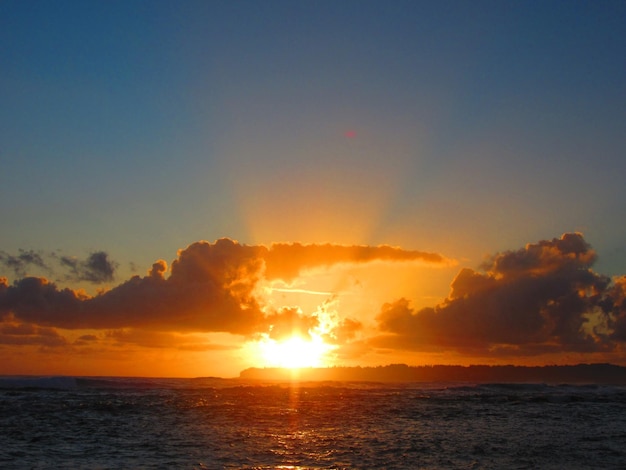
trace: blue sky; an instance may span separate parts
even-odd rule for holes
[[[118,263],[116,283],[147,271],[156,259],[174,260],[177,251],[194,242],[228,237],[247,244],[286,242],[388,245],[439,253],[475,269],[487,255],[579,230],[599,254],[594,269],[611,276],[626,273],[626,61],[626,3],[619,1],[431,1],[231,1],[55,1],[4,1],[0,5],[0,251],[41,250],[82,258],[102,250]]]
[[[371,205],[381,199],[377,222],[358,242],[391,243],[477,255],[573,230],[582,230],[602,255],[626,261],[622,248],[624,206],[623,188],[626,65],[622,59],[626,44],[623,22],[626,9],[622,2],[165,2],[8,2],[1,5],[1,131],[3,244],[7,249],[47,247],[75,251],[105,248],[142,265],[196,240],[229,236],[245,242],[302,241],[338,241]],[[335,212],[332,229],[316,235],[282,225],[279,212],[286,209],[284,199],[307,206],[317,190],[330,196],[317,210]],[[281,229],[248,227],[248,212],[262,212]],[[346,129],[358,133],[353,142],[344,142]],[[296,216],[293,225],[311,225]],[[622,268],[605,259],[609,270]]]

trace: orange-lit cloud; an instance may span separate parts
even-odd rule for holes
[[[0,325],[0,345],[26,345],[46,347],[57,347],[66,346],[68,342],[56,329],[48,327],[43,327],[28,323],[18,322],[12,315],[8,315]]]
[[[261,321],[263,316],[252,293],[261,264],[253,249],[225,240],[221,240],[214,244],[195,244],[179,253],[179,258],[173,262],[170,277],[164,278],[165,262],[156,262],[146,277],[136,276],[109,291],[90,297],[67,288],[61,289],[44,278],[23,278],[9,286],[6,281],[0,284],[0,313],[4,315],[11,313],[19,320],[42,325],[70,329],[141,328],[182,331],[222,331],[245,334],[252,332]]]
[[[297,243],[290,244],[276,243],[263,253],[266,265],[266,270],[265,274],[268,279],[280,279],[289,282],[303,271],[312,268],[329,266],[341,263],[365,263],[375,261],[412,262],[417,261],[430,264],[446,264],[452,262],[439,254],[417,251],[412,251],[386,245],[376,246],[363,246],[357,245],[349,246],[326,244],[313,244],[305,245]]]
[[[135,276],[111,289],[92,296],[83,291],[63,288],[45,278],[25,277],[12,282],[0,277],[0,348],[22,347],[66,354],[101,354],[141,347],[154,351],[175,350],[229,354],[242,346],[243,340],[251,341],[263,337],[279,341],[296,334],[309,339],[312,334],[334,347],[335,362],[356,361],[361,357],[384,362],[385,358],[403,358],[402,354],[456,354],[481,358],[530,357],[567,352],[579,354],[618,354],[626,345],[626,276],[612,280],[591,270],[597,255],[580,233],[568,233],[561,237],[530,244],[521,249],[495,254],[477,269],[462,268],[454,278],[447,298],[433,307],[413,308],[408,296],[384,304],[375,317],[378,303],[359,303],[358,310],[345,309],[354,299],[339,292],[305,313],[297,302],[284,307],[263,296],[264,281],[301,281],[314,270],[349,263],[362,265],[373,262],[415,262],[449,266],[448,260],[440,255],[383,246],[376,247],[329,245],[276,244],[269,246],[240,244],[230,239],[194,243],[178,253],[169,270],[166,261],[156,260],[145,276]],[[23,262],[33,259],[32,253],[24,251]],[[216,343],[211,335],[223,335]],[[228,334],[244,336],[237,340]]]
[[[356,333],[363,329],[362,323],[356,320],[349,318],[345,318],[338,321],[336,324],[328,334],[324,336],[325,341],[331,344],[344,344],[350,342],[355,337]]]
[[[112,289],[92,297],[83,292],[60,287],[44,278],[28,277],[19,279],[9,286],[7,279],[0,280],[0,315],[30,324],[67,329],[121,329],[126,328],[186,332],[224,332],[245,335],[266,331],[273,324],[277,334],[285,322],[311,323],[312,318],[291,312],[265,312],[260,300],[255,296],[255,289],[262,278],[292,279],[304,270],[341,263],[362,263],[374,261],[418,261],[432,263],[446,263],[445,258],[437,254],[404,250],[387,246],[374,247],[358,246],[276,244],[269,247],[243,245],[229,239],[219,239],[215,243],[197,242],[180,251],[167,277],[167,263],[162,260],[156,261],[145,277],[135,276]],[[89,258],[93,263],[84,266],[80,262],[74,265],[105,271],[107,258],[96,253]]]
[[[159,331],[154,331],[142,329],[119,329],[117,330],[107,330],[102,339],[93,337],[96,341],[113,341],[121,345],[135,345],[143,347],[156,348],[173,348],[184,351],[207,351],[230,350],[235,349],[235,346],[212,343],[208,341],[202,334],[183,334]]]
[[[314,315],[305,315],[296,308],[292,307],[290,308],[284,308],[280,311],[267,316],[266,321],[270,328],[269,338],[279,340],[287,338],[293,335],[297,335],[308,339],[310,330],[318,326],[319,322],[318,318]]]
[[[454,350],[469,354],[512,354],[522,356],[564,351],[583,352],[608,351],[615,348],[624,322],[623,283],[620,279],[610,288],[610,279],[590,270],[597,256],[580,233],[569,233],[560,238],[528,245],[523,249],[498,254],[483,265],[483,273],[466,268],[461,270],[452,283],[450,295],[444,302],[434,307],[413,311],[407,299],[401,299],[383,306],[378,317],[379,329],[386,334],[377,338],[373,344],[389,348],[422,351],[442,349]]]

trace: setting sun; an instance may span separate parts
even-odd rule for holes
[[[326,366],[325,359],[327,355],[334,347],[325,343],[321,338],[314,336],[310,339],[305,339],[299,336],[294,335],[287,339],[281,341],[277,341],[267,337],[258,343],[259,350],[264,366],[271,367],[296,368]]]

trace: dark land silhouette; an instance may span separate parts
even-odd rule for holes
[[[626,385],[626,367],[608,364],[549,365],[545,366],[481,365],[462,366],[444,365],[422,366],[409,366],[402,363],[376,367],[343,367],[290,369],[282,368],[249,368],[240,373],[240,379],[271,381],[333,381],[356,382],[460,382],[483,383],[538,383],[561,384],[597,384]]]

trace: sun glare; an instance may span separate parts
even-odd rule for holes
[[[266,367],[298,368],[311,367],[319,367],[327,365],[324,362],[326,355],[333,349],[331,345],[324,343],[322,339],[314,336],[310,339],[306,339],[295,335],[287,339],[279,341],[269,338],[265,338],[259,344],[262,359]]]

